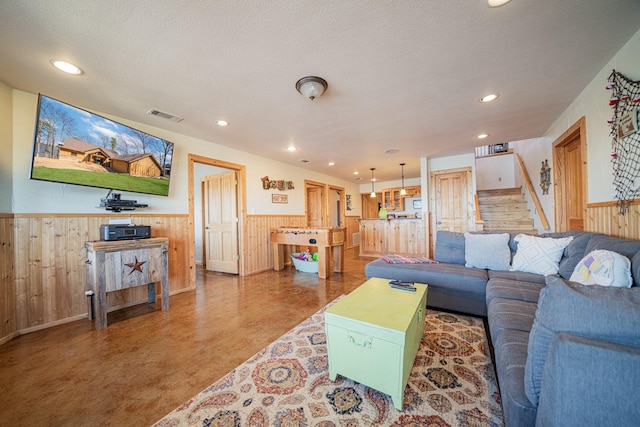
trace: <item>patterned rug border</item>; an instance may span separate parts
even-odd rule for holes
[[[482,318],[427,309],[425,321],[425,332],[405,391],[403,412],[395,409],[389,396],[341,376],[334,383],[329,379],[324,330],[324,312],[344,296],[342,294],[221,378],[155,423],[153,427],[182,426],[218,426],[239,427],[243,426],[312,427],[399,426],[477,426],[498,427],[504,425],[502,411],[495,372],[489,351],[488,339]]]

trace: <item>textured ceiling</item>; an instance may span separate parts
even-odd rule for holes
[[[500,8],[489,8],[484,0],[255,1],[169,0],[101,1],[76,0],[54,1],[1,0],[0,5],[0,80],[15,88],[52,97],[80,107],[145,123],[352,181],[356,169],[366,181],[373,166],[378,180],[398,180],[401,162],[406,162],[405,177],[419,177],[419,157],[438,157],[472,152],[474,146],[539,137],[611,58],[640,27],[640,0],[514,0]],[[294,90],[297,79],[309,75],[319,75],[329,82],[327,93],[313,102]],[[84,69],[83,76],[69,76],[53,69],[49,62],[53,58],[68,60]],[[174,123],[146,114],[151,107],[184,117],[182,122]],[[490,92],[500,92],[499,100],[489,104],[478,103],[480,97]],[[231,123],[226,129],[214,125],[219,117]],[[474,137],[483,131],[491,135],[482,143]],[[300,148],[295,154],[285,151],[291,143]],[[389,147],[400,150],[395,154],[384,154]]]

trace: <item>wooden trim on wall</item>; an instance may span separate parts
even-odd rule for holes
[[[605,201],[603,202],[599,202],[589,203],[587,204],[587,208],[607,207],[617,207],[619,202],[615,201]],[[629,205],[635,205],[640,204],[640,199],[634,199],[630,201]]]

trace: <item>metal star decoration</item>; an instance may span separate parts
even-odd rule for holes
[[[146,261],[138,261],[137,256],[135,256],[135,263],[126,263],[124,264],[132,269],[129,274],[131,274],[135,271],[143,272],[142,269],[142,265],[146,263]]]

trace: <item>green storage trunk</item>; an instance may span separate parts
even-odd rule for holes
[[[325,323],[330,379],[334,381],[338,374],[390,395],[396,408],[402,410],[404,392],[424,331],[424,316],[426,308],[427,285],[416,284],[416,293],[390,288],[388,279],[372,278],[325,311]]]

